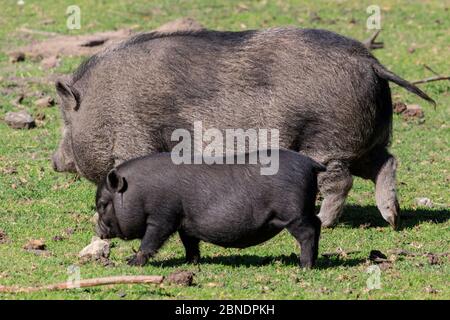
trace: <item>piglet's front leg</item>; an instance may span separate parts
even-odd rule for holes
[[[142,239],[139,251],[127,260],[127,263],[132,266],[144,266],[148,262],[149,258],[153,257],[165,242],[175,230],[175,228],[171,226],[169,227],[160,226],[153,223],[148,223],[147,226],[146,231]]]
[[[147,255],[140,251],[138,252],[129,258],[127,260],[128,265],[133,266],[144,266],[148,261],[148,260],[151,256],[152,255]]]

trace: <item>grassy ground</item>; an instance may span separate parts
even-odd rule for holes
[[[448,82],[434,82],[421,87],[439,102],[436,110],[414,96],[393,85],[394,100],[421,104],[425,112],[425,122],[407,121],[395,115],[392,151],[399,159],[398,179],[404,227],[395,232],[388,227],[374,207],[372,183],[356,179],[341,223],[334,229],[323,230],[319,252],[334,252],[339,248],[348,251],[359,251],[346,257],[319,258],[317,269],[302,272],[296,264],[297,247],[293,239],[285,232],[263,245],[243,250],[225,249],[202,243],[203,261],[199,267],[182,264],[183,249],[178,237],[171,238],[152,263],[142,269],[129,267],[123,261],[139,243],[113,240],[112,258],[115,268],[93,263],[80,265],[81,277],[132,274],[168,274],[179,268],[196,272],[194,287],[167,285],[161,287],[140,285],[107,287],[62,292],[23,294],[0,294],[0,298],[11,299],[143,299],[206,298],[345,299],[450,299],[450,262],[443,256],[438,264],[431,264],[424,255],[400,257],[381,272],[381,289],[368,291],[366,287],[369,252],[375,248],[384,252],[398,248],[420,254],[431,252],[437,254],[449,251],[450,229],[450,194],[449,109],[450,99]],[[28,98],[23,103],[32,114],[44,113],[46,118],[37,128],[24,131],[11,129],[0,120],[0,227],[10,240],[0,245],[0,284],[30,286],[66,280],[68,266],[78,265],[77,253],[90,241],[93,231],[90,219],[94,211],[94,185],[73,176],[53,172],[49,159],[58,142],[60,134],[60,119],[57,107],[39,110],[33,106],[34,99]],[[21,8],[13,1],[1,0],[0,25],[0,117],[15,108],[12,103],[21,88],[15,90],[14,81],[73,71],[81,59],[65,57],[59,67],[50,72],[41,70],[38,63],[27,61],[14,65],[10,64],[5,51],[31,41],[16,31],[19,27],[63,33],[84,33],[138,25],[138,29],[147,30],[182,16],[193,17],[209,28],[235,30],[292,24],[306,27],[325,28],[359,39],[367,38],[371,32],[366,30],[366,7],[374,2],[350,0],[332,4],[328,1],[253,1],[245,2],[209,0],[181,1],[56,1],[29,1]],[[449,1],[376,1],[382,8],[382,39],[387,47],[374,53],[388,67],[407,79],[413,80],[431,76],[421,65],[425,64],[445,74],[450,72],[450,40]],[[82,9],[82,28],[78,31],[68,31],[65,25],[65,8],[75,3]],[[28,240],[43,238],[52,256],[46,257],[27,252],[22,247]],[[54,88],[47,85],[26,83],[26,90],[36,90],[55,95]],[[429,197],[435,204],[433,208],[416,208],[415,197]],[[53,241],[55,235],[64,235],[64,241]],[[49,19],[55,20],[53,24],[42,24]],[[321,19],[312,19],[315,12]]]

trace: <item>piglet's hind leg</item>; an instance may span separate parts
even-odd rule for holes
[[[316,216],[312,216],[305,219],[293,222],[287,229],[296,239],[299,243],[301,248],[301,252],[299,262],[301,267],[305,268],[309,268],[313,267],[317,259],[318,255],[318,246],[320,234],[320,230],[321,222]]]

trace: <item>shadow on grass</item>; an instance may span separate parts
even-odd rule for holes
[[[214,257],[202,257],[200,261],[199,267],[208,264],[213,264],[237,267],[265,266],[275,263],[279,263],[286,266],[298,266],[298,258],[297,254],[293,253],[291,255],[263,256],[245,254],[239,255],[234,254]],[[363,227],[367,228],[382,227],[388,227],[387,222],[383,219],[376,206],[369,206],[347,205],[341,218],[340,225],[349,226],[355,228]],[[450,210],[442,209],[434,209],[420,208],[415,210],[413,209],[403,210],[401,213],[401,224],[399,230],[411,228],[424,222],[440,223],[444,223],[450,219]],[[325,257],[319,255],[316,265],[316,269],[323,269],[339,267],[350,267],[365,263],[366,259],[356,258],[350,258],[342,259],[338,257]],[[151,265],[161,267],[176,267],[185,264],[184,257],[161,260],[153,260],[149,262]]]
[[[368,206],[348,205],[345,206],[343,215],[340,220],[340,224],[346,225],[352,227],[360,227],[364,226],[368,228],[375,227],[387,227],[388,223],[383,219],[376,206]],[[435,209],[419,208],[417,209],[409,209],[401,211],[399,231],[400,230],[411,228],[424,222],[443,223],[450,219],[450,210],[446,209]]]
[[[213,264],[238,267],[266,266],[275,263],[279,263],[285,266],[298,266],[298,256],[293,253],[290,255],[266,256],[251,255],[247,254],[239,255],[232,255],[212,257],[202,257],[200,260],[199,267],[201,268],[202,265]],[[342,266],[349,267],[358,265],[365,262],[365,259],[361,259],[349,258],[345,259],[324,257],[319,255],[315,269],[324,269]],[[161,261],[155,260],[149,262],[149,264],[159,267],[176,267],[185,264],[184,258],[173,258]]]

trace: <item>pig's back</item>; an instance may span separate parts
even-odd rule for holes
[[[136,126],[143,126],[150,139],[159,134],[168,150],[175,144],[170,141],[170,133],[176,128],[192,128],[193,122],[201,120],[204,128],[280,128],[280,146],[300,150],[314,149],[325,150],[328,158],[354,157],[372,139],[375,116],[374,88],[362,84],[375,82],[375,76],[367,59],[372,59],[369,53],[357,42],[327,31],[291,28],[278,28],[259,31],[234,32],[218,32],[212,31],[184,32],[167,35],[141,35],[130,40],[105,55],[97,67],[96,89],[90,93],[98,101],[100,95],[105,95],[116,121],[123,122],[126,118]],[[336,132],[347,139],[336,139]]]

